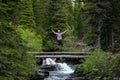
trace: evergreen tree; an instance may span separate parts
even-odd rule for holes
[[[80,0],[76,0],[74,10],[75,21],[79,21],[75,23],[76,27],[76,30],[74,30],[78,33],[76,34],[84,35],[82,36],[85,42],[86,41],[89,45],[93,45],[99,47],[100,49],[100,47],[105,50],[108,49],[113,49],[114,47],[118,47],[119,45],[119,37],[117,36],[119,33],[119,26],[118,28],[119,22],[118,24],[119,20],[119,16],[118,18],[119,9],[118,11],[119,5],[119,1],[115,0],[116,1],[111,0],[111,1],[106,0],[102,1],[101,0],[95,1],[89,0],[83,1],[81,2]],[[84,6],[78,6],[83,2],[84,2]],[[79,32],[82,32],[82,34],[80,33]],[[80,22],[80,26],[79,24]],[[115,7],[116,6],[118,7]],[[82,17],[79,17],[80,16]]]
[[[27,46],[23,45],[24,41],[20,33],[17,32],[17,28],[19,24],[19,20],[20,14],[18,14],[22,11],[19,11],[20,3],[19,5],[20,1],[19,0],[11,1],[6,0],[2,0],[1,2],[0,0],[0,15],[1,13],[0,18],[1,18],[0,21],[0,35],[1,33],[0,40],[0,71],[1,69],[0,74],[1,74],[0,76],[0,80],[24,80],[29,79],[29,78],[33,73],[34,75],[34,71],[36,71],[36,62],[33,55],[32,54],[28,54],[27,51],[28,50],[29,50]],[[24,24],[24,25],[30,27],[26,24]]]
[[[43,40],[43,46],[44,48],[42,49],[46,50],[50,50],[51,51],[56,50],[56,46],[57,46],[55,42],[56,41],[54,36],[55,36],[52,32],[51,30],[54,29],[55,31],[59,29],[62,31],[64,31],[66,29],[67,17],[67,10],[66,5],[67,5],[66,1],[62,0],[58,0],[54,1],[55,0],[50,0],[46,3],[45,7],[46,5],[45,11],[46,9],[46,13],[43,11],[41,18],[44,17],[42,18],[46,18],[44,22],[44,20],[40,21],[40,23],[42,23],[41,33],[43,33],[43,38],[42,36]],[[43,0],[43,2],[41,1],[43,4],[44,6],[45,2]],[[40,4],[39,5],[40,7]],[[42,9],[41,10],[42,12]],[[46,14],[46,17],[45,16]],[[51,46],[52,45],[54,46]]]
[[[47,26],[49,22],[48,21],[47,8],[46,8],[49,2],[49,0],[45,1],[47,0],[33,0],[33,7],[35,19],[36,27],[36,32],[39,34],[43,34],[44,36],[45,30],[44,32],[44,28],[46,28],[46,26]]]
[[[74,7],[74,15],[73,13],[74,17],[74,24],[75,32],[74,30],[75,34],[79,40],[83,40],[85,37],[87,32],[89,32],[88,29],[88,27],[84,24],[86,24],[85,21],[86,18],[84,17],[86,16],[83,10],[84,8],[84,3],[79,1],[75,1],[74,4],[73,9]]]
[[[120,41],[119,43],[120,39],[120,37],[118,35],[120,34],[119,31],[120,30],[119,23],[119,14],[118,13],[120,12],[119,8],[120,6],[120,2],[117,0],[111,0],[110,2],[109,0],[109,5],[106,5],[110,8],[108,9],[106,9],[106,18],[104,20],[104,27],[102,29],[102,36],[101,34],[102,38],[102,48],[106,50],[107,49],[109,49],[118,48],[120,44],[119,45]]]
[[[30,29],[35,29],[36,28],[35,25],[35,19],[33,9],[33,1],[31,0],[22,0],[19,2],[19,6],[20,14],[19,12],[20,15],[19,20],[19,24],[22,25],[26,25],[23,27],[32,28]]]

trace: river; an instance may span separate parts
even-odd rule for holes
[[[65,80],[69,78],[71,74],[75,73],[74,72],[74,69],[70,67],[67,63],[63,62],[63,63],[56,62],[55,60],[50,58],[47,58],[43,60],[42,66],[44,66],[44,68],[42,68],[39,70],[39,74],[41,75],[45,75],[44,72],[49,75],[45,76],[47,77],[44,77],[44,80]]]

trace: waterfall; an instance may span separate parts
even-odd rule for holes
[[[56,65],[57,71],[59,71],[65,74],[70,74],[74,72],[74,70],[69,67],[66,63],[57,63]]]
[[[50,58],[45,58],[47,59],[43,60],[43,64],[45,67],[45,65],[49,66],[47,65],[55,66],[55,69],[53,71],[49,71],[49,76],[43,80],[64,80],[70,77],[70,74],[74,73],[74,71],[70,66],[65,63],[58,63],[54,61],[54,60]]]
[[[50,58],[45,58],[47,59],[43,60],[43,65],[55,65],[57,63],[55,61]]]

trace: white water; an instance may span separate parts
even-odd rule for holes
[[[43,65],[55,65],[57,63],[55,61],[50,58],[45,58],[47,59],[43,60]]]
[[[70,74],[74,72],[74,70],[69,67],[66,63],[57,63],[56,68],[58,69],[56,70],[65,74]]]
[[[47,59],[43,60],[43,65],[54,65],[56,69],[54,70],[56,71],[50,71],[49,75],[50,76],[44,79],[45,80],[64,80],[68,78],[69,78],[70,74],[74,73],[74,70],[69,66],[65,63],[57,63],[53,60],[50,58],[45,58]]]

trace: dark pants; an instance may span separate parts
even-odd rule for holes
[[[57,44],[59,45],[63,45],[62,40],[57,40]]]

